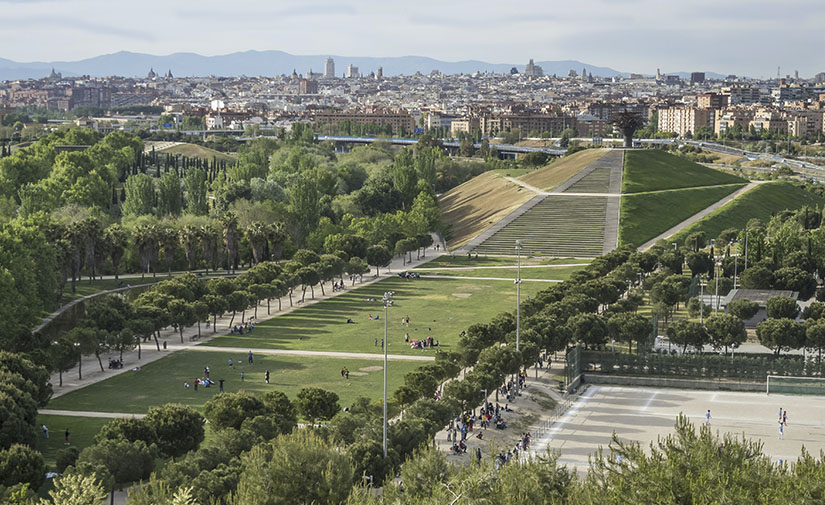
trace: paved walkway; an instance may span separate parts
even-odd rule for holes
[[[83,379],[78,379],[77,366],[63,373],[63,387],[59,386],[59,373],[53,373],[50,379],[54,389],[53,399],[70,392],[157,360],[177,350],[196,348],[197,344],[208,341],[216,337],[227,334],[231,317],[231,312],[217,319],[218,332],[214,332],[203,325],[200,339],[194,341],[190,338],[198,335],[198,326],[185,328],[183,332],[183,343],[181,343],[180,335],[170,328],[162,331],[160,340],[167,341],[167,350],[158,350],[154,341],[141,344],[140,357],[138,360],[138,350],[123,353],[124,368],[115,370],[105,369],[109,358],[119,358],[119,353],[111,352],[101,355],[105,371],[101,371],[95,355],[82,357]],[[443,248],[439,251],[430,249],[426,258],[416,259],[403,265],[401,257],[393,260],[388,268],[382,269],[380,276],[368,278],[354,287],[347,285],[347,290],[334,292],[329,288],[324,296],[317,289],[315,299],[306,299],[304,303],[291,306],[288,297],[281,298],[282,310],[277,312],[278,300],[274,298],[271,304],[273,308],[271,315],[266,315],[266,302],[258,306],[257,322],[264,321],[341,294],[357,287],[362,287],[393,276],[398,271],[408,270],[446,253]],[[240,315],[236,315],[235,321],[240,322]],[[249,310],[245,313],[249,316],[253,313]],[[443,243],[439,236],[438,241]]]
[[[517,264],[515,263],[512,265],[488,266],[451,267],[453,266],[435,267],[420,267],[414,269],[417,271],[430,271],[459,270],[463,271],[493,269],[510,269],[517,268]],[[588,266],[590,263],[571,263],[567,264],[558,264],[536,265],[521,265],[520,269],[543,268],[556,268],[569,267]]]
[[[381,353],[363,353],[328,351],[318,351],[283,349],[268,349],[240,347],[227,347],[197,346],[191,347],[183,346],[176,348],[178,346],[169,346],[171,350],[179,350],[186,349],[192,351],[221,352],[245,354],[250,350],[253,354],[272,355],[290,355],[324,357],[330,357],[346,359],[354,359],[383,360],[385,356]],[[388,360],[399,361],[420,361],[427,362],[435,360],[434,356],[424,355],[402,355],[388,354]]]
[[[38,414],[61,416],[78,417],[107,418],[109,419],[122,418],[143,418],[147,414],[125,413],[99,412],[95,411],[78,411],[70,410],[48,409],[39,409]]]
[[[706,217],[713,212],[719,209],[728,203],[738,198],[760,185],[771,181],[753,181],[742,188],[734,192],[708,207],[645,243],[641,245],[638,249],[642,251],[647,251],[660,240],[665,240],[698,221]]]

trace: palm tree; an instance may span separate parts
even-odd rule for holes
[[[178,230],[171,224],[167,224],[158,229],[158,238],[164,252],[164,258],[167,268],[168,276],[171,277],[171,267],[174,260],[174,255],[179,245]]]
[[[212,221],[199,227],[199,237],[201,241],[204,257],[206,264],[206,273],[208,274],[210,266],[216,271],[220,263],[220,246],[219,248],[220,232]]]
[[[84,240],[84,247],[86,255],[86,263],[89,268],[90,284],[96,275],[96,249],[102,240],[103,236],[103,228],[99,219],[95,217],[91,216],[84,219],[80,223]]]
[[[115,223],[105,229],[103,236],[106,243],[114,271],[115,280],[118,280],[119,266],[128,244],[128,236],[126,230],[120,224]]]
[[[158,228],[153,224],[141,224],[136,227],[133,234],[133,240],[138,251],[142,272],[142,279],[152,266],[158,255],[159,246],[158,239]],[[152,269],[154,277],[154,269]]]
[[[250,244],[255,264],[259,264],[265,258],[263,258],[266,248],[269,234],[266,226],[260,222],[253,222],[246,227],[246,236]]]
[[[79,273],[83,266],[83,252],[85,249],[85,231],[82,222],[75,222],[67,226],[66,231],[66,240],[70,243],[71,260],[72,294],[76,294],[76,281],[79,277]]]
[[[238,220],[234,213],[230,212],[225,213],[221,221],[223,228],[223,237],[225,249],[227,253],[227,271],[235,272],[238,255],[239,243]]]
[[[284,243],[287,237],[285,226],[283,222],[277,222],[269,225],[268,234],[269,246],[270,244],[269,258],[273,259],[276,261],[280,260]]]

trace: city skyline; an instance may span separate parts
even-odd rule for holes
[[[803,78],[822,72],[825,62],[810,57],[825,23],[825,5],[815,0],[790,0],[777,9],[776,2],[733,0],[722,3],[703,0],[663,3],[652,0],[588,0],[574,4],[552,5],[535,1],[520,2],[518,9],[503,12],[488,2],[418,2],[414,12],[372,0],[331,3],[319,2],[298,6],[283,2],[238,1],[228,5],[210,0],[199,3],[196,10],[180,4],[148,0],[140,10],[97,0],[0,0],[6,22],[0,35],[1,57],[18,62],[67,60],[74,61],[124,50],[161,55],[187,51],[210,56],[238,51],[275,49],[299,55],[332,53],[379,57],[415,55],[450,61],[474,59],[495,63],[520,63],[531,57],[538,61],[571,59],[628,72],[654,73],[657,67],[668,73],[694,70],[761,77],[791,74],[797,70]],[[19,44],[33,33],[38,35],[34,43]]]

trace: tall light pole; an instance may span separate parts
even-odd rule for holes
[[[383,373],[384,377],[383,398],[383,454],[385,459],[387,458],[388,450],[387,436],[388,426],[387,399],[387,372],[388,354],[387,350],[388,346],[388,324],[387,320],[388,316],[388,309],[393,303],[393,298],[394,292],[389,291],[384,293],[383,297],[384,313],[384,338],[383,342],[384,352],[384,360]]]
[[[734,276],[733,285],[733,289],[735,290],[737,286],[738,266],[738,254],[734,254],[735,262]],[[738,239],[733,241],[734,244],[737,244],[737,249],[738,247],[738,243],[739,243]]]
[[[745,259],[744,270],[747,270],[748,260],[748,235],[749,229],[745,227]]]
[[[700,324],[703,324],[703,318],[704,300],[703,295],[704,281],[706,277],[706,274],[700,274],[699,278],[700,280]]]
[[[520,253],[523,247],[521,240],[516,240],[515,245],[515,249],[517,253],[517,278],[515,282],[517,287],[517,314],[516,341],[516,351],[518,352],[520,349],[520,286],[521,282],[520,273]]]

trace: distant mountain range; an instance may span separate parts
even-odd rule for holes
[[[204,56],[193,53],[178,53],[162,56],[122,51],[77,61],[32,62],[24,63],[0,58],[0,80],[35,79],[46,77],[52,68],[66,76],[79,76],[83,75],[100,76],[115,75],[127,77],[144,77],[152,69],[161,76],[170,70],[175,77],[194,76],[253,76],[291,74],[295,69],[300,75],[310,71],[323,72],[327,55],[301,56],[275,50],[265,51],[249,51],[213,56]],[[526,64],[501,63],[497,64],[474,60],[448,62],[426,57],[414,56],[392,57],[352,57],[332,55],[335,62],[337,76],[343,76],[349,63],[357,66],[362,75],[367,75],[382,66],[384,75],[410,75],[417,72],[426,73],[436,70],[446,74],[485,72],[504,73],[515,67],[522,73]],[[584,69],[596,76],[609,77],[630,75],[610,68],[596,66],[573,60],[558,61],[538,61],[545,74],[564,76],[572,69],[579,73]],[[709,78],[724,77],[718,74],[707,73]]]

